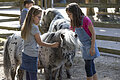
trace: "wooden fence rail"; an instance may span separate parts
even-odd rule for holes
[[[120,24],[112,23],[99,22],[93,22],[93,23],[95,27],[108,28],[116,28],[120,29]]]
[[[0,29],[12,30],[18,30],[18,28],[16,27],[9,27],[11,26],[8,27],[4,26],[0,26]]]
[[[90,8],[91,6],[91,8],[95,7],[104,8],[120,8],[120,5],[118,4],[107,4],[103,5],[105,4],[93,3],[85,4],[77,3],[81,6],[79,7],[85,7]],[[56,3],[52,6],[55,7],[66,7],[67,4],[70,4],[68,3],[66,4]]]
[[[13,17],[19,17],[21,15],[16,14],[12,14],[0,13],[0,16],[4,16]]]

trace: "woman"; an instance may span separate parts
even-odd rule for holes
[[[97,76],[94,63],[94,59],[99,56],[100,56],[99,51],[96,45],[95,40],[95,33],[93,25],[90,19],[86,16],[84,16],[84,14],[80,8],[80,6],[76,3],[71,3],[67,5],[66,10],[66,14],[67,12],[69,19],[70,17],[71,23],[71,28],[69,28],[76,32],[77,36],[78,34],[79,39],[83,45],[83,50],[82,55],[85,62],[85,67],[87,78],[87,80],[98,80],[97,77]]]
[[[22,63],[20,67],[22,69],[26,71],[26,80],[37,80],[37,67],[38,69],[37,65],[38,61],[37,62],[38,56],[38,48],[37,44],[39,44],[41,46],[51,47],[55,48],[59,46],[59,43],[58,42],[52,43],[46,43],[41,41],[40,34],[38,26],[39,22],[41,18],[42,10],[40,7],[34,6],[29,10],[29,11],[23,24],[21,31],[21,35],[24,40],[24,49],[22,55]]]

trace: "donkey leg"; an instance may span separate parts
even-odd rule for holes
[[[57,72],[60,70],[57,69],[53,71],[52,72],[52,80],[56,80],[57,76]],[[58,78],[58,80],[59,80],[59,79]]]
[[[62,72],[63,74],[62,70],[63,66],[62,65],[59,69],[58,78],[58,80],[62,80]]]
[[[44,68],[45,76],[45,80],[52,80],[52,72],[50,68]]]
[[[70,79],[71,79],[71,76],[70,69],[66,69],[67,78]]]
[[[18,72],[18,76],[17,74],[18,80],[23,80],[24,70],[21,70],[19,67]]]
[[[61,66],[59,70],[58,79],[58,80],[62,80],[64,78],[62,76],[63,72],[63,68],[64,66]],[[72,79],[71,78],[70,68],[66,68],[65,66],[66,73],[68,79]]]
[[[45,80],[49,80],[48,69],[46,68],[44,68]]]
[[[10,45],[8,49],[9,51],[9,55],[11,64],[11,68],[10,71],[11,69],[11,74],[12,80],[14,80],[14,79],[16,72],[16,65],[17,67],[15,60],[15,44],[10,43]]]
[[[12,80],[15,80],[16,71],[13,71],[11,68],[11,76]]]
[[[17,66],[16,64],[14,70],[12,67],[11,70],[11,76],[12,80],[16,80],[15,79],[16,74]],[[10,66],[13,67],[15,66]]]
[[[17,73],[18,71],[17,76],[17,80],[23,80],[24,70],[22,70],[21,71],[20,66],[22,63],[22,56],[23,44],[25,43],[21,42],[20,43],[16,51],[16,54],[17,64],[19,67]],[[22,40],[21,39],[21,41],[22,41]]]
[[[9,46],[9,45],[11,37],[8,37],[8,38],[4,46],[4,53],[3,62],[4,64],[3,65],[4,69],[5,79],[10,80],[11,80],[11,76],[10,73],[11,75],[10,71],[11,67],[10,56],[9,51],[10,53]]]
[[[11,64],[11,68],[15,71],[16,64],[15,61],[15,44],[10,44],[11,46],[9,48],[9,55]]]

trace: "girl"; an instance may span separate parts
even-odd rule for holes
[[[66,10],[66,14],[67,12],[69,19],[70,17],[71,22],[71,26],[70,30],[71,29],[76,32],[76,33],[78,36],[80,41],[82,42],[83,46],[83,50],[82,55],[85,62],[85,67],[87,78],[87,80],[98,80],[97,77],[97,76],[94,63],[94,58],[98,57],[99,55],[100,57],[99,51],[96,45],[95,38],[95,33],[93,25],[91,21],[88,17],[84,16],[84,14],[80,8],[80,6],[76,3],[71,3],[67,5]]]
[[[37,7],[33,6],[29,11],[23,24],[21,31],[21,35],[24,40],[24,49],[22,55],[22,63],[20,68],[26,71],[26,80],[37,80],[37,67],[38,69],[37,65],[38,61],[37,63],[38,55],[38,49],[37,44],[39,44],[41,46],[52,47],[54,48],[59,46],[59,43],[58,42],[52,43],[46,43],[41,41],[40,34],[38,26],[39,22],[41,18],[42,11],[40,7]]]
[[[19,29],[20,31],[22,26],[27,13],[28,13],[29,10],[32,5],[33,7],[34,1],[32,0],[25,0],[24,3],[24,8],[22,9],[19,21],[20,21],[20,27]]]

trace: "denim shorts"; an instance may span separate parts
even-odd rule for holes
[[[39,58],[35,57],[32,57],[27,55],[23,53],[22,54],[22,63],[20,67],[20,69],[27,70],[25,71],[32,72],[37,72],[38,67],[38,63],[37,65],[38,62],[37,59]]]
[[[85,62],[85,68],[87,77],[92,77],[96,72],[94,63],[94,59],[90,60],[84,60]]]

